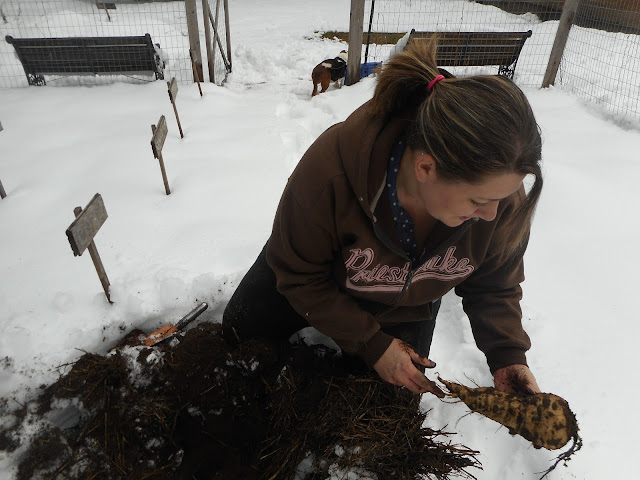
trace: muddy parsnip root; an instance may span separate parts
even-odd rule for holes
[[[506,427],[512,435],[518,434],[532,443],[535,448],[544,448],[550,450],[556,450],[561,448],[573,439],[573,444],[567,451],[559,455],[552,467],[545,472],[543,479],[560,461],[567,461],[571,455],[581,448],[582,442],[578,432],[576,417],[570,409],[567,401],[556,395],[548,393],[524,394],[506,393],[491,387],[484,387],[472,388],[438,378],[450,390],[448,396],[458,398],[468,406],[471,410],[495,421]]]

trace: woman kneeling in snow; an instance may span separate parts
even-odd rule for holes
[[[458,78],[436,67],[436,41],[425,44],[415,43],[389,61],[380,73],[374,96],[341,123],[332,126],[319,137],[300,160],[283,193],[268,242],[227,305],[222,321],[228,340],[262,337],[283,339],[309,325],[332,338],[345,353],[359,356],[385,380],[418,393],[430,392],[442,397],[440,389],[421,372],[436,365],[428,357],[440,298],[453,288],[462,298],[478,346],[484,353],[499,390],[538,393],[537,382],[527,366],[525,354],[531,343],[521,324],[521,283],[524,278],[522,257],[527,243],[532,216],[542,188],[540,132],[525,94],[507,78],[488,75]],[[536,180],[527,194],[522,180],[529,174]]]

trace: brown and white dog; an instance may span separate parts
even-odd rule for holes
[[[338,56],[332,59],[326,59],[315,67],[312,72],[312,79],[314,86],[312,94],[312,97],[327,90],[331,82],[336,82],[336,86],[342,86],[344,79],[347,66],[348,53],[343,49]],[[318,85],[322,86],[320,92],[318,92]]]

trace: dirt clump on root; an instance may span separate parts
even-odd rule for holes
[[[432,430],[423,425],[429,413],[419,410],[419,397],[381,381],[357,359],[344,357],[324,346],[297,346],[248,340],[233,348],[222,339],[220,324],[204,323],[152,347],[141,346],[142,331],[133,331],[106,355],[84,353],[58,381],[44,389],[25,409],[29,412],[10,428],[0,426],[0,450],[12,451],[21,440],[28,445],[18,460],[17,480],[36,479],[152,479],[241,480],[292,479],[297,475],[309,479],[321,479],[337,472],[356,472],[362,477],[417,479],[425,475],[435,479],[458,477],[475,478],[465,469],[480,466],[476,458],[478,452],[450,443],[445,432]],[[32,431],[39,424],[39,431],[24,441],[25,422]]]

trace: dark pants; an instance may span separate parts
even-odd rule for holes
[[[271,339],[277,341],[285,340],[298,331],[309,326],[306,320],[295,311],[284,296],[277,292],[275,274],[266,262],[266,244],[257,259],[244,277],[227,305],[223,314],[223,333],[226,340],[234,345],[239,339],[258,338]],[[421,356],[428,357],[435,325],[435,319],[440,306],[440,298],[432,303],[432,318],[424,321],[404,323],[389,327],[382,327],[383,331],[410,344]]]

